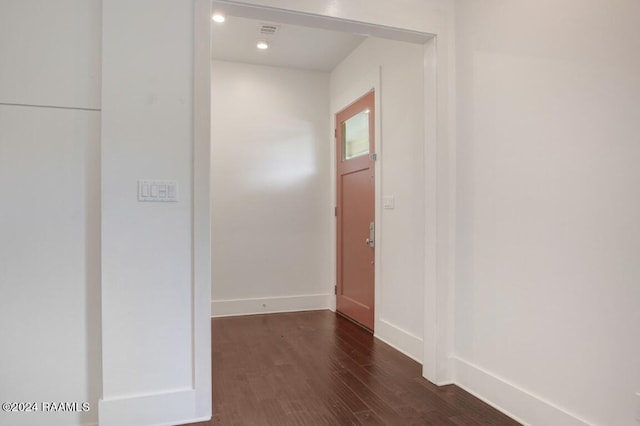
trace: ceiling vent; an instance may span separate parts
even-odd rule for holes
[[[260,35],[275,35],[278,31],[280,27],[278,25],[270,24],[261,24],[259,31]]]

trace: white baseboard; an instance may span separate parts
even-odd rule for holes
[[[187,424],[204,422],[208,422],[213,418],[210,414],[209,416],[191,419],[187,419],[174,423],[174,425],[172,426],[177,426]]]
[[[417,362],[422,363],[423,353],[423,342],[422,338],[407,331],[384,319],[379,319],[375,326],[374,336],[380,340],[388,344],[400,352],[406,355]]]
[[[592,424],[540,397],[480,367],[455,356],[454,363],[455,384],[495,408],[524,425],[538,426],[551,425],[574,426],[592,426]]]
[[[196,391],[187,389],[147,395],[138,395],[119,398],[105,399],[99,401],[99,426],[170,426],[192,422],[203,416],[196,414]]]
[[[330,298],[334,296],[331,294],[319,294],[315,295],[303,295],[261,298],[223,300],[211,300],[211,307],[212,317],[220,317],[272,313],[290,312],[314,310],[322,310],[330,308]]]

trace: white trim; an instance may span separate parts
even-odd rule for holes
[[[318,20],[319,15],[264,5],[253,5],[245,2],[239,3],[234,0],[214,0],[215,8],[222,10],[228,15],[234,15],[252,19],[290,24],[334,31],[350,32],[357,34],[365,34],[369,36],[413,43],[423,43],[428,36],[424,32],[352,20],[324,15]]]
[[[442,104],[445,97],[438,94],[442,92],[441,52],[445,49],[437,36],[424,44],[424,109],[424,160],[425,198],[424,270],[425,276],[424,291],[423,360],[423,376],[434,384],[441,385],[453,382],[453,367],[450,358],[453,351],[453,316],[454,308],[453,303],[454,251],[455,220],[453,207],[455,188],[449,171],[454,169],[455,152],[451,147],[452,143],[447,137],[446,122],[438,112],[445,108]]]
[[[221,317],[247,315],[273,313],[292,312],[330,309],[330,300],[333,294],[319,294],[315,295],[304,295],[258,298],[237,299],[225,300],[211,300],[211,317]]]
[[[423,339],[413,334],[384,319],[380,318],[377,324],[374,336],[385,343],[417,362],[422,364]]]
[[[423,349],[423,376],[434,383],[438,383],[437,378],[437,307],[437,220],[434,216],[437,209],[437,162],[436,101],[437,88],[435,83],[437,74],[435,62],[436,56],[436,37],[425,44],[423,73],[425,94],[424,99],[424,148],[425,210],[424,261],[425,281],[423,310],[424,308]]]
[[[192,422],[196,419],[211,418],[212,414],[211,330],[210,312],[211,284],[211,216],[210,169],[211,125],[211,11],[211,0],[195,0],[193,4],[194,9],[193,92],[192,193],[192,364],[192,384],[194,391],[194,403],[190,417],[182,417]]]
[[[169,426],[193,421],[196,402],[196,392],[192,390],[175,390],[162,393],[127,397],[114,399],[100,400],[98,409],[100,413],[100,426],[137,426],[141,425],[156,426]]]
[[[473,395],[488,404],[524,425],[552,425],[575,426],[592,426],[593,424],[539,396],[508,381],[491,372],[456,356],[453,360],[455,365],[455,384]]]
[[[206,416],[204,417],[192,419],[187,419],[176,422],[171,425],[172,426],[177,426],[187,424],[203,422],[207,422],[211,420],[213,416]]]

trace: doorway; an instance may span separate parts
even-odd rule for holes
[[[375,94],[372,90],[336,115],[336,202],[337,255],[336,296],[336,310],[369,330],[374,331],[375,307],[375,181]]]
[[[439,362],[447,357],[445,345],[448,331],[441,328],[442,319],[447,320],[447,288],[441,286],[436,299],[436,285],[440,286],[441,278],[436,276],[436,266],[444,272],[447,252],[444,241],[436,246],[435,234],[437,230],[439,236],[446,236],[448,230],[447,203],[445,199],[436,203],[436,160],[439,164],[446,159],[435,158],[436,141],[446,149],[447,139],[446,132],[441,136],[436,134],[436,127],[446,125],[448,108],[445,101],[437,102],[436,89],[441,90],[447,85],[446,79],[436,81],[436,71],[447,70],[446,60],[437,63],[436,41],[431,35],[408,30],[378,26],[356,21],[351,21],[317,15],[312,11],[291,11],[231,1],[216,1],[213,5],[220,4],[231,7],[235,12],[265,21],[295,22],[317,27],[329,27],[387,39],[413,42],[422,45],[423,55],[420,62],[424,72],[422,90],[416,90],[425,96],[422,106],[414,109],[395,109],[394,114],[402,111],[401,116],[411,122],[406,113],[418,109],[424,114],[417,120],[424,129],[421,140],[424,144],[424,149],[414,153],[415,158],[424,168],[420,176],[416,176],[413,181],[413,195],[425,197],[424,207],[413,208],[415,218],[422,214],[426,221],[426,229],[411,229],[416,241],[423,241],[422,251],[413,253],[413,258],[422,258],[424,262],[422,266],[424,279],[412,279],[424,287],[424,295],[411,293],[413,300],[424,300],[425,306],[424,313],[421,308],[419,315],[424,315],[424,329],[411,335],[402,335],[392,338],[388,337],[394,325],[390,321],[383,325],[387,330],[379,329],[386,334],[384,340],[406,353],[408,346],[417,350],[407,353],[416,359],[425,360],[424,369],[426,377],[435,382],[441,382],[437,378],[438,372],[448,368]],[[375,209],[377,218],[382,212],[382,194],[376,194]],[[384,279],[390,289],[395,285],[389,278],[389,273],[386,269],[385,276],[381,278],[382,274],[376,274],[376,281]],[[394,209],[394,196],[384,197],[385,208]],[[380,70],[371,68],[360,72],[362,77],[368,78]],[[433,21],[420,26],[434,29],[434,33],[439,31],[439,27]],[[403,263],[405,257],[400,253],[390,253]],[[439,215],[444,221],[436,223],[436,206]],[[331,196],[331,215],[333,218],[333,206],[335,194]],[[381,284],[376,282],[376,294],[380,292]],[[375,321],[380,321],[379,314],[381,310],[377,309]],[[446,51],[446,37],[440,45]],[[420,181],[424,182],[424,188],[414,185]],[[436,121],[436,113],[445,119]],[[437,190],[446,189],[446,181]],[[395,80],[402,81],[404,76],[398,75]],[[384,85],[386,93],[389,85],[380,80]],[[396,302],[395,306],[402,310],[402,305]],[[446,173],[446,163],[444,168],[439,173]],[[380,267],[381,262],[376,262],[376,268]],[[381,179],[380,174],[376,174],[376,179]],[[399,280],[401,285],[408,280]],[[383,153],[385,160],[390,157]],[[413,310],[405,308],[406,313]],[[374,303],[379,303],[377,296]],[[437,316],[441,321],[435,322]],[[376,336],[379,331],[376,325]],[[396,209],[399,204],[396,200]],[[387,207],[388,197],[390,202]]]

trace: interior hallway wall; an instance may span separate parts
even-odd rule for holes
[[[97,0],[69,0],[52,2],[43,0],[2,0],[0,6],[0,208],[0,402],[89,402],[90,410],[86,412],[45,412],[41,411],[28,413],[0,411],[0,426],[60,426],[97,424],[98,399],[101,391],[100,338],[100,38],[101,1]]]
[[[208,124],[194,126],[194,113],[209,112],[209,99],[201,106],[193,90],[202,83],[192,65],[205,49],[206,93],[209,86],[207,35],[193,41],[202,21],[194,21],[194,10],[199,7],[207,29],[211,19],[208,0],[177,0],[124,2],[117,0],[3,0],[0,4],[0,184],[3,199],[0,205],[0,328],[0,397],[1,401],[90,403],[90,411],[56,412],[0,413],[0,425],[97,425],[107,426],[142,425],[203,419],[211,414],[208,163],[208,137],[201,146],[196,134],[208,133]],[[160,177],[179,179],[181,203],[150,206],[136,203],[137,178]]]
[[[329,204],[330,162],[328,137],[329,73],[279,68],[213,60],[212,75],[212,233],[213,243],[212,312],[213,316],[306,309],[326,309],[332,296],[334,279],[330,270],[330,252],[332,208]]]
[[[377,226],[378,232],[376,250],[381,251],[381,263],[380,290],[378,294],[375,334],[417,360],[422,361],[424,266],[425,201],[424,172],[424,106],[423,73],[424,49],[423,45],[375,38],[367,39],[336,67],[331,74],[331,113],[335,113],[346,106],[336,104],[356,87],[366,75],[380,71],[380,103],[379,108],[381,120],[381,150],[378,154],[381,165],[382,197],[394,197],[396,207],[392,210],[383,210]],[[367,92],[357,93],[353,101]]]
[[[634,0],[500,1],[456,1],[458,191],[456,317],[456,381],[532,425],[634,425],[640,390],[640,261],[640,199],[638,192],[640,173],[640,3]]]
[[[211,18],[209,0],[102,0],[102,130],[101,134],[102,200],[102,348],[103,392],[99,408],[100,426],[128,426],[188,423],[211,418],[210,254],[209,129],[210,103],[209,33]],[[176,200],[169,202],[144,202],[137,200],[140,179],[176,181]]]

